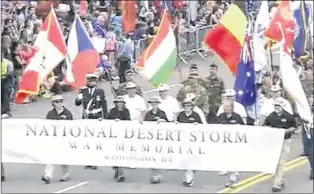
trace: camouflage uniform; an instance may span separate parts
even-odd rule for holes
[[[221,102],[221,98],[222,94],[225,89],[225,85],[223,80],[221,78],[217,77],[208,77],[204,80],[204,83],[203,87],[207,90],[208,96],[209,103],[208,101],[208,103],[210,107],[216,106],[220,106]]]
[[[117,97],[118,96],[122,96],[127,94],[127,90],[126,87],[127,83],[128,83],[130,82],[125,82],[121,84],[120,84],[116,92]],[[139,85],[137,88],[136,94],[137,94],[143,97],[143,91],[141,87]]]
[[[177,95],[177,99],[181,104],[186,97],[186,94],[191,93],[193,93],[197,95],[195,102],[195,106],[198,106],[206,115],[209,111],[208,99],[208,95],[205,88],[199,84],[194,84],[191,82],[186,80],[185,84],[182,85]]]

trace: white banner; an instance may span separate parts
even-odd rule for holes
[[[2,121],[2,158],[4,163],[26,163],[109,166],[119,166],[135,168],[180,169],[184,169],[208,171],[233,171],[274,173],[278,163],[282,148],[284,137],[284,130],[272,128],[253,126],[229,125],[204,125],[184,124],[145,122],[141,124],[135,121],[81,120],[68,121],[33,119],[7,119]]]

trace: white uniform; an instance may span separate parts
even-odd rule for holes
[[[146,104],[144,98],[136,94],[134,97],[130,98],[129,95],[124,95],[125,104],[127,109],[129,110],[130,114],[131,121],[132,120],[140,120],[141,118],[141,113],[147,110]]]
[[[178,101],[174,98],[173,97],[168,95],[165,99],[160,99],[159,97],[160,103],[158,106],[160,109],[164,111],[166,115],[169,122],[170,122],[174,121],[177,115],[180,111],[180,107]],[[151,105],[150,104],[148,109],[150,110],[152,109]]]
[[[265,100],[263,106],[261,107],[260,114],[261,116],[266,117],[270,115],[274,110],[274,99],[272,98],[270,98]],[[293,115],[293,111],[291,105],[289,101],[285,99],[282,99],[283,103],[283,109],[289,113],[289,114]]]

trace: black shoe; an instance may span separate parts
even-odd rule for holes
[[[45,182],[45,184],[50,184],[51,183],[51,179],[49,177],[43,176],[42,176],[41,180]]]
[[[193,180],[189,182],[185,181],[183,183],[184,186],[187,187],[192,187],[194,183],[194,180]]]
[[[116,167],[114,167],[115,172],[114,175],[114,179],[117,179],[118,177],[118,168]]]
[[[5,181],[5,176],[1,176],[1,180],[2,182]]]
[[[310,180],[314,180],[314,175],[313,170],[311,170],[309,178]]]
[[[303,152],[305,153],[300,154],[300,156],[308,156],[308,153],[307,153]]]
[[[86,169],[97,170],[97,166],[85,166],[84,169]]]
[[[124,182],[125,181],[125,177],[123,176],[118,176],[117,178],[117,182]]]
[[[280,186],[274,185],[272,188],[272,192],[280,192],[282,189],[282,187]]]

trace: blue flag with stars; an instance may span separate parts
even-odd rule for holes
[[[237,69],[234,88],[236,92],[236,101],[237,101],[242,104],[246,107],[253,105],[256,101],[256,97],[257,93],[256,92],[255,77],[254,64],[252,50],[252,43],[253,27],[252,22],[249,22],[247,30],[244,44],[242,50],[242,52],[239,64],[238,63]]]

